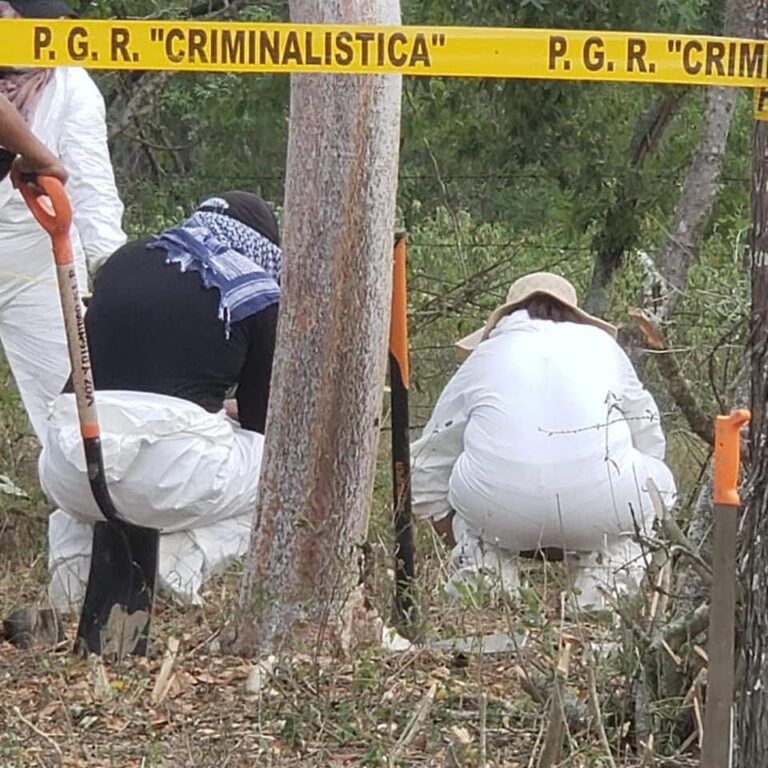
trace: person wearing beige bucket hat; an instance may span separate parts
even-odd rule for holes
[[[615,338],[617,333],[615,326],[582,310],[578,305],[576,289],[568,280],[556,274],[545,272],[538,272],[524,276],[513,283],[508,292],[505,302],[494,310],[484,326],[455,343],[461,356],[469,355],[482,341],[488,338],[501,319],[525,303],[534,296],[549,296],[570,311],[572,321],[593,325],[605,331]]]
[[[517,596],[519,552],[554,549],[563,550],[578,607],[601,610],[609,606],[610,594],[630,594],[640,587],[646,562],[636,533],[647,531],[654,522],[649,480],[659,489],[667,506],[675,502],[675,480],[664,461],[666,446],[657,405],[616,340],[616,327],[580,309],[574,285],[557,274],[541,272],[524,276],[511,285],[505,302],[493,311],[484,326],[455,344],[464,362],[443,391],[421,438],[412,445],[412,486],[414,515],[431,521],[453,546],[454,572],[445,588],[457,597],[467,585],[499,585],[509,596]]]

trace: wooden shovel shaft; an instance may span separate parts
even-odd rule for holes
[[[111,498],[106,481],[95,395],[95,387],[91,365],[82,306],[75,269],[71,257],[67,261],[62,256],[62,248],[54,246],[57,263],[57,276],[71,366],[73,383],[90,487],[99,508],[106,519],[115,522],[120,519]]]
[[[41,177],[36,181],[46,193],[51,201],[51,208],[46,207],[31,185],[23,183],[21,191],[32,213],[50,236],[56,268],[57,280],[72,374],[72,379],[86,461],[87,474],[94,497],[100,510],[106,519],[117,522],[119,517],[110,496],[105,477],[94,384],[83,311],[70,236],[72,213],[68,198],[60,182],[56,179]]]

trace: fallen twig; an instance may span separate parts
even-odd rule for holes
[[[102,702],[108,701],[113,697],[114,692],[110,684],[109,679],[102,657],[91,653],[88,658],[89,673],[94,693],[95,700]]]
[[[161,667],[151,695],[151,700],[152,704],[157,705],[161,703],[167,695],[171,686],[173,674],[173,669],[179,650],[179,640],[173,637],[169,639]]]
[[[63,753],[57,742],[50,736],[41,730],[25,717],[18,708],[14,706],[13,711],[14,713],[19,719],[24,724],[37,735],[43,739],[53,748],[57,755],[59,765],[63,765]]]
[[[647,768],[652,765],[655,751],[655,742],[654,735],[652,732],[648,737],[647,742],[643,743],[641,741],[641,748],[642,750],[640,768]]]
[[[420,703],[407,725],[391,753],[389,759],[390,766],[394,766],[395,762],[400,756],[405,749],[409,746],[418,734],[430,710],[436,694],[437,688],[437,682],[433,682]]]

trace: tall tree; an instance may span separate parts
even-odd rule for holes
[[[294,637],[301,636],[337,647],[347,645],[358,590],[360,549],[365,540],[381,412],[391,294],[393,236],[398,160],[401,84],[400,76],[299,75],[292,78],[285,211],[285,265],[282,302],[265,453],[253,535],[232,642],[233,650],[246,655],[284,650]],[[298,23],[399,24],[400,16],[397,0],[291,0],[291,19]]]
[[[747,501],[744,576],[746,602],[742,650],[744,675],[742,680],[737,738],[738,765],[744,768],[765,764],[768,759],[768,421],[765,416],[768,399],[768,122],[756,121],[753,144],[751,259],[752,306],[750,318],[750,353],[752,418],[750,439],[751,447],[750,493]],[[753,0],[755,7],[754,38],[768,39],[768,0]]]

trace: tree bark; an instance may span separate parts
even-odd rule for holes
[[[705,226],[709,221],[715,201],[738,89],[725,87],[712,87],[707,90],[701,137],[691,165],[688,172],[674,216],[674,220],[664,246],[658,258],[659,268],[666,284],[662,293],[663,298],[653,310],[657,320],[665,321],[670,317],[687,286],[690,266],[699,249]]]
[[[751,256],[752,308],[750,320],[751,396],[752,419],[750,431],[751,453],[751,473],[744,526],[746,530],[743,564],[746,604],[742,648],[743,675],[737,722],[737,763],[744,768],[765,764],[768,759],[768,424],[765,413],[768,391],[768,122],[755,122],[753,156]],[[756,0],[755,38],[768,39],[768,0]]]
[[[337,651],[349,645],[353,614],[358,607],[359,555],[366,536],[381,412],[390,313],[393,239],[399,144],[401,78],[397,76],[296,75],[292,77],[285,206],[285,269],[266,443],[254,529],[241,592],[239,613],[228,640],[233,651],[246,655],[286,652],[298,637]],[[399,24],[399,3],[392,0],[291,0],[291,19],[299,23]]]

